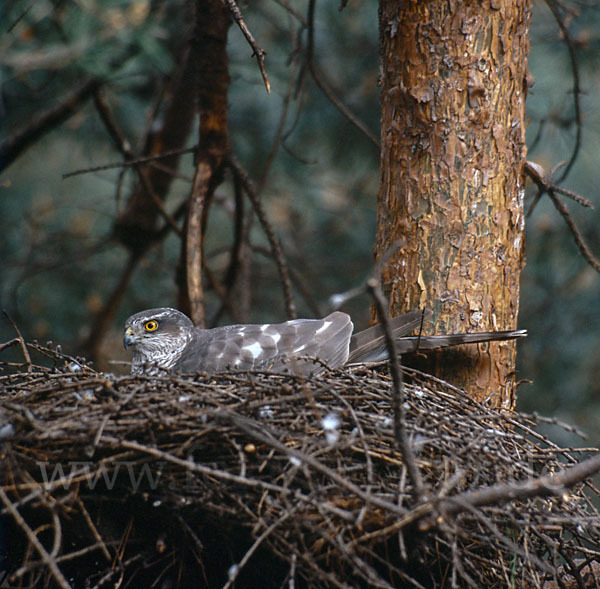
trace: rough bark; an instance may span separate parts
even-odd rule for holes
[[[375,254],[379,258],[395,247],[399,248],[385,265],[382,276],[392,315],[411,309],[427,307],[433,310],[432,319],[425,324],[424,333],[443,333],[515,328],[519,303],[519,275],[524,263],[523,165],[526,156],[525,137],[525,110],[530,0],[436,0],[432,2],[380,0],[381,49],[383,65],[382,93],[381,174]],[[440,376],[469,391],[473,397],[507,409],[514,408],[515,343],[494,343],[449,354],[438,353],[428,367]]]
[[[229,72],[227,54],[227,34],[231,21],[228,10],[220,0],[196,0],[196,27],[194,33],[194,54],[198,56],[196,79],[200,117],[200,134],[196,156],[196,168],[189,201],[184,243],[182,244],[179,283],[179,308],[188,313],[197,326],[204,327],[206,322],[204,310],[204,290],[202,284],[204,229],[208,207],[212,195],[222,176],[223,162],[229,149],[227,130],[227,91],[229,87]]]

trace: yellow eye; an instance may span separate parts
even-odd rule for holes
[[[145,330],[149,332],[155,331],[158,327],[158,322],[154,320],[148,320],[144,325]]]

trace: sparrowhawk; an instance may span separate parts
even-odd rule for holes
[[[353,324],[349,315],[342,312],[334,312],[322,319],[297,319],[277,324],[232,325],[210,329],[197,329],[187,316],[173,308],[158,308],[140,312],[128,318],[125,325],[124,346],[133,350],[132,374],[155,374],[164,369],[182,373],[261,370],[308,375],[320,373],[325,367],[336,368],[346,364],[384,361],[388,356],[383,329],[379,324],[353,335]],[[525,336],[525,330],[425,336],[410,335],[422,322],[422,311],[413,311],[389,320],[399,354],[421,350],[429,350],[461,344],[513,339]]]

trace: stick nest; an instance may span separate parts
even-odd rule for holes
[[[581,451],[560,448],[537,432],[535,418],[492,410],[447,384],[415,371],[405,370],[404,402],[407,436],[425,487],[417,494],[394,441],[390,378],[385,372],[358,366],[309,379],[258,373],[227,373],[211,376],[118,377],[98,372],[58,351],[31,343],[29,351],[45,360],[4,364],[0,378],[1,526],[9,527],[4,564],[11,586],[108,587],[508,587],[588,587],[600,569],[600,518],[591,500],[599,493],[586,477],[571,477],[562,485],[552,476],[581,461]]]

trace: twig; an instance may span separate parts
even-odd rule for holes
[[[239,574],[254,553],[271,533],[288,519],[297,510],[293,508],[286,512],[274,522],[258,537],[250,548],[246,552],[241,560],[236,565],[233,573],[230,575],[228,580],[223,587],[223,589],[230,589],[234,584]]]
[[[244,20],[237,4],[234,0],[224,0],[234,20],[246,38],[253,51],[253,55],[256,56],[260,70],[267,92],[270,93],[270,84],[265,67],[264,61],[265,51],[259,47],[248,28]]]
[[[247,270],[245,266],[248,262],[243,254],[247,244],[248,232],[244,225],[244,201],[242,188],[238,176],[233,176],[234,200],[235,202],[233,228],[234,237],[230,250],[228,266],[223,281],[226,287],[223,297],[215,287],[221,299],[220,307],[212,317],[210,325],[215,326],[226,308],[235,322],[240,323],[247,321],[247,316],[250,287],[246,284],[240,286],[239,282],[242,278],[247,281]],[[234,291],[241,292],[243,300],[236,299],[236,305],[232,304]],[[214,281],[213,288],[216,284],[216,278],[207,272],[209,280]],[[205,270],[209,270],[208,263]]]
[[[581,93],[578,63],[574,45],[567,27],[558,9],[556,0],[545,0],[556,21],[564,37],[565,42],[567,46],[573,74],[573,89],[576,127],[576,139],[572,154],[559,180],[560,183],[566,178],[577,158],[581,145],[582,127],[582,118],[579,97]]]
[[[90,167],[63,174],[61,178],[66,179],[78,175],[96,172],[116,168],[122,168],[136,166],[171,157],[175,155],[180,155],[195,152],[197,148],[195,147],[178,149],[167,151],[157,155],[142,157],[127,161],[123,161],[110,163],[99,166]]]
[[[562,215],[574,238],[577,246],[581,254],[588,263],[598,272],[600,272],[600,263],[586,244],[582,235],[564,203],[558,199],[552,190],[548,192],[548,193],[555,206]]]
[[[404,515],[407,511],[390,502],[364,492],[361,488],[346,479],[311,456],[288,447],[264,431],[259,431],[250,426],[247,420],[242,419],[240,416],[230,413],[227,417],[247,434],[285,454],[293,457],[309,465],[318,471],[323,473],[333,481],[365,501],[375,506],[390,510],[398,515]]]
[[[118,126],[107,104],[102,95],[100,89],[96,89],[93,96],[94,101],[94,105],[105,127],[118,150],[128,159],[132,160],[136,158],[136,155],[133,151],[129,142]],[[69,176],[69,174],[64,174],[63,179]]]
[[[97,359],[100,349],[101,344],[114,320],[117,311],[133,275],[141,259],[140,252],[131,252],[124,268],[121,271],[120,277],[102,308],[95,314],[89,334],[84,344],[84,349],[91,354],[91,359]]]
[[[78,495],[75,500],[76,500],[78,506],[89,528],[97,542],[96,546],[100,548],[107,562],[112,562],[112,558],[104,541],[100,535],[98,531],[96,526],[92,520],[90,515],[83,502]]]
[[[267,155],[257,188],[257,193],[261,194],[263,190],[273,163],[281,145],[284,135],[284,130],[287,120],[293,92],[296,67],[295,60],[291,67],[288,88],[284,99],[283,108],[279,118],[279,121],[272,147]]]
[[[307,25],[308,31],[308,37],[306,55],[307,66],[314,80],[317,85],[325,95],[345,118],[356,127],[377,147],[379,147],[379,141],[371,132],[364,123],[357,118],[337,97],[325,81],[324,74],[318,67],[314,58],[314,12],[316,0],[310,0],[308,7]],[[304,75],[302,70],[301,75]]]
[[[538,193],[528,213],[531,214],[532,210],[543,194],[548,194],[555,207],[563,217],[575,240],[577,246],[582,256],[597,272],[600,272],[600,262],[594,255],[586,243],[584,238],[570,214],[565,204],[557,197],[556,193],[563,194],[574,200],[583,206],[593,208],[592,203],[576,193],[565,189],[556,185],[552,179],[558,168],[562,166],[563,162],[554,167],[546,177],[540,165],[528,161],[525,166],[525,171],[536,185],[538,189]]]
[[[12,136],[0,143],[0,171],[6,169],[17,157],[48,132],[77,112],[81,106],[93,93],[101,85],[99,80],[93,78],[86,81],[78,88],[65,97],[59,105],[33,117],[31,123]]]
[[[404,393],[402,373],[394,339],[390,325],[384,296],[379,285],[379,278],[371,277],[366,284],[368,289],[372,296],[383,327],[386,345],[388,352],[393,383],[392,396],[394,423],[394,436],[397,447],[400,449],[413,485],[417,501],[421,500],[424,496],[424,488],[422,478],[414,457],[406,431],[406,426],[404,404]]]
[[[529,216],[541,196],[551,190],[558,193],[565,195],[584,207],[594,209],[594,206],[592,202],[573,191],[566,189],[555,183],[553,179],[559,169],[565,166],[566,162],[564,161],[557,163],[547,175],[540,165],[531,161],[527,161],[525,165],[525,171],[538,188],[538,194],[528,213]]]
[[[0,345],[0,352],[4,351],[3,350],[13,346],[20,343],[19,339],[17,338],[12,338],[14,339],[8,341],[1,344]]]
[[[339,99],[326,81],[324,72],[312,61],[309,64],[309,69],[315,82],[319,88],[332,103],[338,111],[368,139],[375,147],[379,148],[380,142],[363,121],[362,121]]]
[[[297,557],[296,553],[293,553],[291,560],[290,569],[288,576],[289,578],[288,589],[295,589],[295,583],[296,565]]]
[[[119,128],[108,106],[98,90],[94,94],[94,104],[102,122],[107,130],[117,148],[127,160],[136,160],[136,155],[131,148],[129,142]],[[180,238],[184,237],[181,229],[170,214],[166,210],[161,200],[155,191],[147,171],[136,165],[136,170],[144,189],[161,215]]]
[[[289,320],[296,318],[296,309],[292,293],[289,272],[281,248],[279,241],[269,221],[263,206],[253,185],[245,172],[234,157],[231,154],[227,159],[227,163],[231,170],[240,181],[252,204],[270,244],[281,279],[285,306]]]
[[[12,31],[18,24],[28,13],[34,5],[36,3],[32,0],[29,4],[19,15],[12,23],[8,28],[6,32],[11,33]]]
[[[293,16],[297,19],[299,23],[306,27],[306,21],[303,15],[289,4],[286,0],[274,0],[275,3],[281,6]]]
[[[208,280],[209,284],[218,296],[221,302],[221,306],[210,322],[210,326],[215,326],[218,320],[218,316],[226,309],[228,310],[232,318],[235,323],[243,323],[243,319],[239,316],[237,306],[232,303],[232,299],[230,289],[226,289],[224,285],[220,282],[215,274],[211,269],[208,263],[204,263],[204,271]]]
[[[561,194],[570,198],[579,204],[585,207],[589,208],[594,209],[594,206],[591,201],[582,197],[576,193],[559,186],[553,186],[552,191]]]
[[[541,140],[543,132],[544,127],[546,123],[546,119],[542,118],[539,123],[539,126],[535,136],[531,142],[528,146],[528,153],[533,153],[535,149]]]
[[[319,304],[315,299],[314,294],[309,286],[311,281],[307,280],[307,276],[300,273],[292,266],[288,267],[290,275],[291,282],[296,289],[303,298],[314,317],[322,317],[324,314]],[[268,259],[273,260],[273,253],[269,248],[255,244],[251,244],[251,250],[263,256]],[[364,287],[361,287],[361,294],[365,292]]]
[[[215,171],[208,161],[202,160],[197,163],[191,192],[188,203],[185,242],[181,252],[185,252],[185,263],[186,291],[189,304],[189,313],[192,320],[197,327],[204,328],[206,324],[206,312],[204,306],[204,288],[202,278],[205,264],[204,259],[204,226],[203,221],[209,201],[211,190],[211,184]]]
[[[90,545],[78,550],[65,554],[56,557],[56,564],[69,561],[86,555],[97,550],[101,550],[104,543],[99,541],[98,543]],[[29,562],[11,574],[11,577],[20,578],[41,565],[45,564],[41,561],[36,561],[32,562]]]
[[[71,589],[71,585],[69,584],[57,565],[56,561],[46,550],[25,520],[14,506],[2,488],[0,486],[0,499],[17,524],[23,531],[27,537],[30,543],[38,552],[42,560],[48,567],[57,584],[63,589]]]
[[[13,328],[17,334],[17,340],[20,346],[29,372],[33,371],[33,365],[25,341],[22,336],[17,326],[10,316],[8,315],[7,311],[3,310],[4,315],[11,324]],[[5,346],[8,347],[8,344]]]
[[[508,501],[525,499],[532,497],[543,497],[551,495],[561,495],[565,489],[583,481],[600,470],[600,452],[599,454],[582,462],[569,467],[558,474],[541,477],[519,485],[511,484],[501,484],[486,488],[473,491],[468,491],[444,500],[444,509],[449,513],[457,513],[463,511],[467,506],[474,507],[480,507],[488,505],[502,505]]]
[[[54,537],[52,549],[50,553],[51,558],[54,559],[56,558],[58,554],[62,544],[62,529],[60,520],[59,516],[57,512],[56,505],[51,506],[53,507],[48,506],[51,510],[51,517],[52,515]]]
[[[120,566],[117,568],[110,568],[98,581],[91,589],[101,589],[106,587],[106,582],[114,576],[115,574],[120,573],[121,577],[118,581],[113,583],[112,586],[116,588],[121,587],[123,576],[123,572],[127,566],[129,566],[134,563],[143,559],[144,555],[139,553],[134,555],[125,561],[119,563]]]

